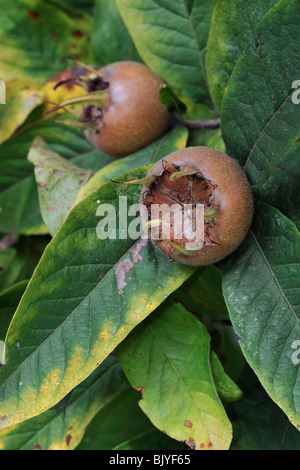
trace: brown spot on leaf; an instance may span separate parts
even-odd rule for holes
[[[38,444],[34,444],[33,448],[36,450],[42,450],[42,446],[41,445],[37,443]]]
[[[74,39],[82,39],[80,38],[84,37],[84,33],[82,31],[78,30],[77,30],[73,32],[72,35]]]
[[[186,419],[188,420],[185,420],[184,425],[185,426],[189,428],[192,428],[193,425],[190,420]]]
[[[46,186],[46,182],[42,181],[40,181],[37,183],[38,187],[42,188]]]
[[[200,443],[199,447],[202,449],[205,448],[205,444],[204,443]]]
[[[66,444],[68,447],[72,438],[72,435],[68,434],[66,437]]]
[[[28,11],[27,14],[30,20],[34,22],[39,18],[40,14],[38,12],[34,11]]]
[[[193,438],[188,438],[186,441],[186,443],[189,447],[194,448],[195,448],[195,442]]]

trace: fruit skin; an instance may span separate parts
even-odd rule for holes
[[[191,254],[187,254],[177,251],[165,241],[153,241],[160,249],[164,253],[174,260],[183,264],[196,265],[206,265],[216,263],[231,254],[241,243],[245,237],[251,225],[253,214],[253,198],[249,183],[242,169],[237,162],[223,152],[207,147],[192,147],[179,150],[165,157],[154,165],[148,173],[157,176],[162,174],[167,163],[171,162],[183,168],[192,168],[198,171],[215,185],[211,202],[217,208],[216,215],[213,220],[221,243],[205,246]],[[149,188],[143,187],[140,200],[143,205],[144,195]]]
[[[171,127],[172,119],[165,107],[158,99],[158,93],[164,82],[153,71],[143,64],[127,61],[113,63],[103,68],[97,70],[109,84],[109,88],[105,91],[109,94],[109,103],[103,111],[103,115],[96,120],[97,127],[86,130],[86,135],[89,141],[93,143],[95,147],[112,156],[123,157],[131,154],[146,146],[164,134]]]

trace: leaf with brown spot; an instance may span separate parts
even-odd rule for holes
[[[65,407],[55,407],[38,416],[24,422],[0,431],[0,449],[3,450],[72,450],[78,445],[82,438],[86,428],[98,412],[116,400],[118,400],[131,388],[121,368],[116,359],[110,356],[84,382],[74,389],[68,398],[68,401]],[[4,420],[8,418],[4,416]]]
[[[142,409],[156,427],[178,441],[184,441],[191,447],[197,449],[207,448],[220,449],[228,449],[232,438],[232,430],[230,422],[220,401],[212,378],[210,366],[210,338],[204,326],[178,303],[168,301],[133,331],[117,349],[117,356],[129,380],[134,387],[143,387],[142,399],[139,403]]]
[[[36,83],[30,80],[20,80],[16,79],[6,83],[6,104],[0,106],[0,143],[2,143],[11,137],[25,121],[34,109],[43,103],[45,99],[45,96],[40,86]]]
[[[154,310],[194,272],[196,268],[172,263],[150,243],[146,246],[140,246],[139,240],[114,238],[100,239],[97,234],[97,227],[101,219],[97,212],[100,201],[112,204],[119,216],[119,196],[127,196],[127,208],[139,202],[140,188],[108,182],[99,188],[70,211],[65,222],[47,247],[29,283],[11,323],[6,339],[6,364],[0,373],[0,413],[9,416],[5,426],[17,423],[43,412],[57,403],[96,368],[136,326]],[[127,259],[133,263],[129,273],[125,275],[123,293],[119,295],[116,277],[116,269],[119,263]],[[142,178],[148,171],[150,167],[142,167],[119,177],[119,181]],[[136,220],[135,214],[127,219],[128,225]],[[22,346],[16,349],[16,340]],[[18,382],[21,373],[22,387]],[[99,273],[103,276],[100,280]]]
[[[92,175],[91,171],[80,168],[70,161],[63,158],[51,149],[41,137],[35,137],[28,155],[28,160],[35,165],[35,175],[38,187],[40,208],[42,216],[52,236],[56,233],[64,221],[79,191]]]
[[[71,8],[67,8],[54,2],[46,2],[39,0],[21,0],[9,3],[5,0],[0,0],[0,49],[1,79],[5,81],[17,78],[31,78],[41,83],[73,63],[68,57],[72,51],[72,43],[76,42],[76,55],[78,59],[83,59],[88,63],[92,61],[89,37],[92,20],[91,16],[83,13],[78,17],[77,12]]]

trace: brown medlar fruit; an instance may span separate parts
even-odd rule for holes
[[[158,97],[160,88],[164,86],[164,82],[151,69],[140,63],[125,61],[113,63],[95,71],[102,77],[91,80],[89,86],[89,92],[101,89],[107,93],[108,97],[107,105],[103,107],[92,104],[85,107],[81,121],[95,125],[86,131],[87,139],[93,143],[95,147],[112,156],[123,157],[133,153],[148,145],[161,136],[168,130],[172,122],[172,117],[164,105],[160,102]]]
[[[218,262],[230,254],[240,245],[248,231],[252,220],[253,212],[253,199],[249,183],[240,165],[226,154],[214,149],[206,147],[190,147],[175,152],[165,157],[154,165],[149,172],[146,180],[150,183],[143,187],[140,199],[140,203],[146,207],[149,227],[152,231],[152,240],[159,249],[171,259],[184,264],[195,265],[205,265]],[[151,217],[151,212],[156,204],[170,207],[174,204],[178,205],[183,214],[186,205],[192,208],[193,219],[195,224],[195,212],[197,205],[204,205],[203,235],[202,246],[198,249],[187,249],[189,241],[186,236],[178,237],[178,232],[175,232],[174,214],[167,221],[163,212],[159,219]],[[164,239],[164,228],[166,224],[170,226],[170,239]]]

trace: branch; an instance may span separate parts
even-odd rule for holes
[[[7,233],[0,241],[0,252],[5,250],[13,246],[18,241],[18,237],[11,233]]]

